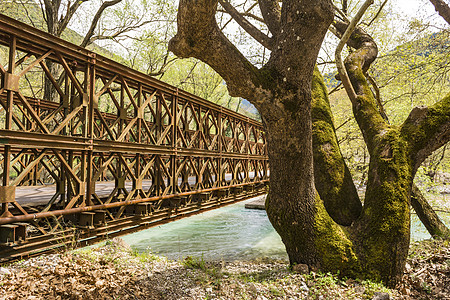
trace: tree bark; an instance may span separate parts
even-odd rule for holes
[[[446,22],[450,24],[450,9],[449,5],[442,0],[430,0],[430,2],[434,5],[436,10]]]

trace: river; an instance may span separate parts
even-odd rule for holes
[[[223,260],[227,261],[238,260],[245,260],[268,257],[278,259],[287,259],[287,255],[280,238],[271,225],[264,210],[245,209],[244,204],[255,200],[251,199],[245,201],[159,226],[124,236],[123,240],[136,250],[140,252],[150,252],[175,260],[181,259],[188,256],[201,257],[205,260]],[[416,241],[431,238],[415,214],[412,214],[411,240]],[[448,227],[450,224],[450,214],[441,214]]]

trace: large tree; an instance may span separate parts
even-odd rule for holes
[[[376,100],[366,79],[366,72],[377,55],[377,47],[373,39],[360,28],[353,29],[346,18],[336,18],[331,0],[283,0],[261,0],[257,1],[262,18],[270,33],[266,34],[251,23],[226,0],[180,0],[178,15],[178,32],[169,45],[170,50],[180,57],[195,57],[207,63],[223,77],[231,95],[243,97],[255,105],[261,114],[267,133],[271,178],[266,207],[269,218],[284,242],[291,263],[304,263],[315,269],[336,272],[348,276],[358,276],[380,280],[391,286],[395,285],[402,275],[409,245],[411,187],[415,172],[425,158],[450,139],[450,95],[430,107],[414,108],[402,126],[390,126],[379,112]],[[330,26],[336,34],[342,36],[342,42],[354,49],[345,61],[345,67],[340,69],[340,75],[352,104],[354,116],[362,133],[370,155],[370,162],[365,200],[362,206],[338,146],[326,89],[319,71],[315,67],[317,56],[325,35]],[[226,37],[217,25],[216,16],[219,1],[222,8],[231,15],[242,28],[271,52],[269,60],[259,68],[252,64]]]

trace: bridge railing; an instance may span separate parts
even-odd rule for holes
[[[169,85],[107,58],[0,14],[0,150],[1,184],[0,188],[1,218],[12,218],[16,216],[41,213],[117,203],[126,205],[130,201],[174,194],[201,194],[202,190],[267,181],[269,174],[265,134],[261,123]],[[107,216],[112,219],[120,218],[126,211],[124,207],[118,211],[106,210]],[[43,226],[36,225],[40,231],[46,232]],[[34,187],[38,196],[29,192]]]

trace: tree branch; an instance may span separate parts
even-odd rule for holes
[[[270,31],[273,35],[275,35],[280,31],[281,9],[279,5],[278,0],[258,0],[259,6],[266,25],[267,25]]]
[[[254,14],[247,11],[240,13],[242,16],[251,18],[257,21],[265,24],[265,20],[262,18]],[[221,9],[216,10],[219,12],[228,14],[227,10]]]
[[[86,2],[88,0],[76,0],[71,6],[69,1],[68,6],[68,7],[66,15],[58,22],[57,35],[58,36],[60,36],[65,29],[72,18],[76,11],[82,3]]]
[[[44,0],[45,14],[47,22],[47,28],[49,33],[54,35],[56,34],[55,25],[57,21],[56,18],[52,5],[51,1],[49,0]],[[59,6],[56,8],[59,9]]]
[[[413,184],[411,194],[411,202],[412,206],[417,214],[419,218],[433,238],[439,238],[450,239],[450,231],[440,219],[439,217],[427,201],[424,196],[415,184]]]
[[[218,3],[218,0],[180,0],[177,19],[177,23],[178,33],[169,41],[169,50],[178,56],[183,58],[194,57],[201,60],[211,66],[227,83],[227,87],[231,96],[238,96],[246,98],[254,104],[262,103],[264,101],[258,91],[257,87],[254,83],[259,81],[258,69],[250,63],[228,39],[224,35],[219,29],[215,19],[215,15]]]
[[[381,132],[386,129],[388,125],[377,109],[377,104],[366,78],[366,73],[371,64],[375,59],[378,52],[376,44],[368,34],[358,27],[357,27],[349,37],[346,44],[356,49],[345,59],[345,68],[342,70],[342,62],[340,55],[336,55],[336,60],[340,66],[339,69],[339,75],[351,100],[355,118],[363,134],[364,139],[370,152],[373,150],[374,137]],[[339,21],[335,21],[334,24],[338,32],[344,35],[348,32],[346,23]],[[341,45],[338,50],[343,49]]]
[[[242,13],[245,17],[245,14],[249,13],[257,4],[258,3],[255,3],[252,5]],[[226,23],[222,25],[220,29],[223,30],[233,19],[234,18],[230,18]],[[218,9],[217,11],[227,13],[226,11],[222,9]]]
[[[339,16],[341,17],[343,21],[350,23],[350,19],[349,21],[347,14],[346,16],[346,12],[345,12],[340,9],[335,5],[333,5],[334,8],[337,13],[338,11]]]
[[[26,7],[24,2],[22,1],[20,1],[20,4],[23,8],[24,9],[27,16],[28,20],[33,27],[37,27],[33,19],[30,15],[28,8]]]
[[[380,7],[376,14],[368,24],[363,23],[365,24],[363,25],[365,25],[369,27],[370,27],[373,22],[378,18],[385,5],[387,4],[388,0],[385,0]]]
[[[136,25],[132,25],[124,27],[120,27],[113,33],[111,33],[107,35],[97,35],[90,38],[87,45],[91,44],[98,40],[103,40],[107,39],[111,40],[112,39],[114,40],[120,36],[125,37],[129,39],[136,39],[135,37],[131,36],[124,36],[123,34],[129,31],[131,31],[141,27],[154,21],[146,21]]]
[[[267,48],[272,50],[273,46],[273,41],[270,37],[263,33],[247,20],[226,0],[219,0],[219,2],[224,9],[246,32],[262,45]]]
[[[123,0],[114,0],[110,1],[105,1],[97,11],[91,23],[91,25],[82,42],[80,46],[85,47],[90,43],[90,39],[91,39],[94,33],[94,31],[97,26],[99,20],[105,9],[111,6],[113,6],[121,2]]]
[[[327,211],[334,221],[341,225],[348,226],[360,216],[362,206],[349,170],[342,156],[337,139],[333,119],[326,88],[322,77],[317,67],[314,69],[314,75],[312,83],[312,114],[314,171],[315,186],[324,204]]]
[[[401,133],[404,138],[410,141],[412,153],[414,161],[414,173],[424,160],[433,152],[450,141],[450,93],[445,98],[430,107],[417,107],[413,109],[408,117],[403,124],[401,129]]]
[[[450,24],[450,7],[442,0],[430,0],[430,2],[434,5],[435,9],[439,14],[440,16],[444,18],[446,22]]]
[[[354,18],[353,18],[343,33],[344,23],[340,22],[336,22],[334,26],[343,35],[336,49],[335,55],[336,63],[337,68],[342,82],[344,86],[351,101],[354,102],[356,99],[356,93],[352,86],[343,62],[341,56],[342,49],[349,40],[355,29],[359,21],[362,17],[369,6],[373,4],[373,0],[366,0],[361,7]]]

